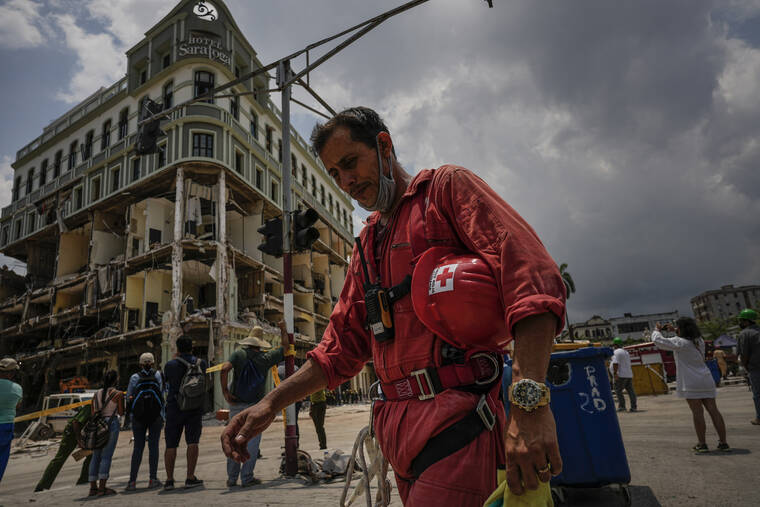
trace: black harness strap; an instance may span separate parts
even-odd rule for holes
[[[412,276],[408,274],[400,283],[396,285],[389,289],[387,293],[390,303],[394,303],[395,301],[399,300],[411,292],[411,286]]]
[[[497,419],[487,404],[485,394],[481,398],[475,411],[471,412],[461,420],[453,424],[434,437],[429,440],[423,449],[412,462],[411,467],[415,479],[419,478],[426,469],[433,464],[467,446],[473,441],[485,430],[491,431]]]

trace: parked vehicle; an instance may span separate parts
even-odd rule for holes
[[[74,393],[52,394],[44,398],[42,409],[43,411],[49,409],[85,401],[91,400],[95,394],[95,390],[88,390],[84,392]],[[39,423],[48,425],[54,433],[62,433],[69,420],[75,415],[79,408],[71,409],[40,417]]]

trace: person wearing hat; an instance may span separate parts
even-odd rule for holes
[[[260,401],[265,396],[266,379],[268,370],[284,359],[284,352],[282,347],[272,350],[270,344],[263,339],[263,329],[259,326],[254,326],[248,337],[236,343],[241,347],[237,349],[223,365],[221,370],[220,379],[223,395],[230,407],[229,415],[230,420],[239,413]],[[253,476],[255,465],[258,457],[261,434],[248,442],[249,459],[241,464],[232,459],[227,458],[227,486],[232,487],[236,485],[239,476],[243,487],[259,484],[261,481]],[[286,335],[285,324],[283,320],[279,323],[282,332]],[[227,382],[230,370],[234,372],[232,382]]]
[[[626,409],[626,405],[623,393],[624,388],[628,392],[631,407],[630,412],[637,412],[637,400],[633,385],[633,373],[631,363],[630,355],[623,347],[623,340],[619,337],[613,338],[613,344],[615,348],[611,361],[610,369],[613,375],[614,385],[618,401],[618,411],[623,413]]]
[[[16,416],[16,411],[20,403],[23,396],[23,391],[21,386],[13,381],[20,367],[14,358],[7,357],[0,360],[0,482],[3,476],[9,459],[11,443],[13,439],[14,420]]]
[[[740,359],[742,365],[748,373],[750,384],[752,390],[755,409],[755,418],[750,421],[752,425],[760,425],[760,326],[757,325],[758,314],[755,310],[749,309],[743,309],[739,315],[739,325],[742,330],[738,337],[738,352]]]
[[[154,368],[155,360],[153,354],[148,351],[140,355],[139,361],[140,371],[131,375],[127,391],[127,395],[132,414],[132,426],[134,442],[131,464],[130,477],[125,491],[135,491],[137,474],[140,466],[146,441],[146,432],[148,436],[149,466],[149,478],[148,489],[158,488],[163,485],[157,476],[159,453],[159,441],[165,418],[165,407],[163,395],[164,385],[162,374]]]

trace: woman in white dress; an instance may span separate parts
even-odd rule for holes
[[[674,351],[677,372],[676,377],[677,388],[675,393],[678,397],[686,399],[692,412],[694,426],[698,439],[698,444],[692,448],[697,453],[704,453],[709,451],[705,440],[706,426],[704,415],[704,409],[708,411],[719,438],[718,449],[722,451],[731,451],[730,447],[726,441],[726,429],[724,420],[716,404],[716,387],[711,373],[704,361],[705,353],[705,345],[695,320],[687,317],[681,317],[676,322],[676,328],[669,324],[664,325],[658,324],[651,338],[660,349]],[[667,331],[675,331],[677,337],[667,338],[660,333],[663,329]]]

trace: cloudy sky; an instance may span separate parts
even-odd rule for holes
[[[566,262],[578,288],[568,306],[570,319],[676,310],[691,315],[689,298],[725,284],[760,284],[760,0],[706,1],[495,1],[491,10],[483,0],[433,0],[385,23],[311,74],[311,84],[336,109],[361,104],[378,109],[389,124],[400,160],[411,173],[450,162],[468,167],[486,180],[533,225],[557,263]],[[176,4],[169,0],[9,0],[1,2],[0,37],[2,132],[0,139],[0,205],[9,203],[15,151],[41,133],[43,127],[98,88],[112,84],[126,73],[125,51]],[[265,64],[401,3],[351,0],[227,0],[227,6]],[[294,105],[295,124],[306,138],[316,118]]]

